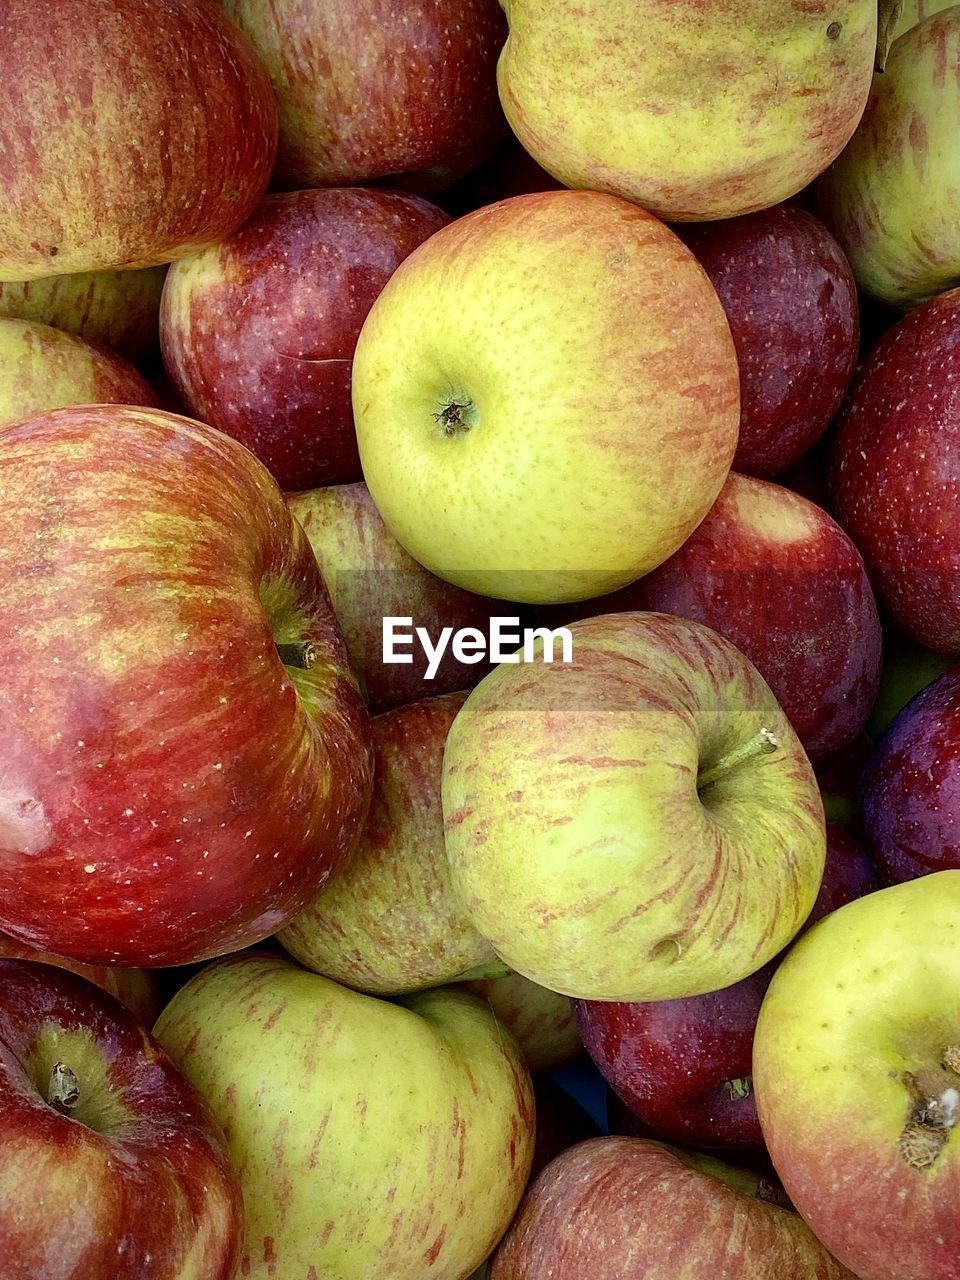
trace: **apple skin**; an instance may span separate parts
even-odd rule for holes
[[[30,418],[49,410],[77,404],[116,403],[156,407],[156,394],[132,365],[119,355],[94,346],[80,338],[43,324],[18,319],[0,318],[0,426]]]
[[[303,527],[321,569],[355,671],[371,711],[379,713],[427,698],[470,688],[491,668],[488,662],[467,666],[457,661],[448,647],[432,680],[426,680],[427,660],[419,646],[411,651],[412,664],[384,663],[382,655],[382,630],[384,617],[410,617],[436,640],[443,627],[488,629],[491,615],[523,616],[523,611],[461,589],[429,573],[406,552],[387,529],[364,483],[356,483],[287,495],[289,508]]]
[[[248,953],[207,967],[174,996],[155,1027],[157,1038],[208,1100],[223,1127],[241,1180],[248,1223],[240,1274],[245,1277],[336,1275],[339,1280],[428,1280],[466,1276],[488,1255],[506,1228],[527,1182],[534,1146],[534,1102],[530,1077],[517,1047],[483,1002],[470,994],[448,988],[405,997],[401,1005],[360,995],[276,957]]]
[[[511,30],[497,68],[501,100],[510,126],[532,156],[565,185],[617,193],[670,220],[695,221],[728,218],[772,206],[803,188],[842,150],[860,119],[870,87],[877,33],[877,5],[866,0],[811,0],[802,4],[685,0],[665,6],[656,0],[594,0],[587,10],[574,0],[503,0]]]
[[[553,191],[515,197],[476,211],[443,228],[402,262],[367,315],[356,349],[353,385],[354,414],[366,484],[389,530],[415,559],[442,578],[486,595],[532,603],[561,602],[603,594],[638,578],[676,550],[708,511],[725,478],[735,449],[739,418],[739,373],[730,331],[715,291],[692,255],[671,231],[644,210],[615,197],[594,192]]]
[[[960,108],[960,85],[955,75],[946,73],[960,62],[960,13],[952,9],[932,15],[900,36],[890,48],[883,74],[875,77],[865,115],[847,148],[820,180],[818,195],[820,213],[847,255],[859,286],[871,297],[905,312],[953,287],[960,276],[960,239],[955,212],[960,196],[960,176],[955,161],[956,122]]]
[[[157,347],[159,339],[159,308],[166,267],[159,266],[145,269],[80,273],[19,282],[0,282],[0,316],[37,322],[78,336],[93,344],[105,346],[131,359],[140,358]]]
[[[0,117],[19,126],[8,134],[0,161],[0,280],[20,281],[53,275],[159,264],[227,236],[252,213],[266,188],[277,149],[277,110],[271,84],[250,42],[211,0],[56,0],[56,41],[51,43],[50,12],[33,0],[5,0],[0,48]]]
[[[576,998],[623,1001],[669,999],[712,991],[740,980],[772,959],[797,932],[813,905],[822,879],[826,843],[821,800],[809,761],[764,680],[735,646],[704,626],[662,614],[624,613],[572,623],[572,663],[499,665],[469,696],[450,731],[445,748],[442,793],[447,847],[455,888],[470,918],[506,964],[541,985]],[[697,781],[749,743],[755,747],[762,728],[774,736],[778,748],[740,761],[700,793]]]
[[[779,957],[737,984],[702,996],[650,1003],[574,1002],[574,1012],[587,1051],[612,1088],[652,1134],[674,1142],[704,1148],[762,1149],[763,1141],[750,1081],[754,1029],[765,992],[779,962]],[[842,831],[828,825],[826,862],[821,890],[801,933],[821,918],[855,898],[879,889],[879,881],[864,852]]]
[[[880,739],[866,765],[862,776],[861,821],[867,848],[882,881],[888,885],[943,870],[960,868],[960,839],[956,833],[960,811],[960,668],[954,668],[938,677],[904,707]]]
[[[0,544],[0,928],[28,943],[95,964],[153,967],[185,963],[242,947],[271,933],[307,904],[352,847],[365,815],[371,772],[369,725],[314,558],[269,473],[241,445],[211,428],[166,413],[119,406],[88,406],[55,411],[0,432],[0,519],[17,532]]]
[[[322,0],[221,0],[223,9],[250,35],[271,77],[280,107],[280,140],[275,179],[282,187],[347,186],[393,177],[419,191],[440,190],[480,162],[505,130],[496,92],[496,61],[507,29],[497,0],[407,0],[399,7],[384,0],[351,0],[333,6]]]
[[[305,191],[268,196],[232,237],[175,263],[167,273],[160,318],[160,337],[166,369],[193,416],[236,437],[263,461],[283,489],[289,491],[357,481],[361,476],[350,396],[352,359],[357,337],[370,306],[403,257],[450,220],[443,212],[419,197],[399,192],[354,189]]]
[[[764,1199],[763,1179],[713,1160],[636,1138],[612,1136],[589,1140],[563,1151],[533,1182],[488,1268],[489,1280],[622,1280],[628,1276],[643,1276],[645,1280],[718,1280],[741,1276],[754,1280],[854,1280],[853,1276],[831,1257],[798,1215]]]
[[[931,16],[953,6],[957,0],[902,0],[900,13],[891,30],[891,41],[896,39],[922,21]]]
[[[893,628],[887,627],[883,640],[883,662],[880,686],[866,727],[875,740],[879,739],[900,712],[914,696],[945,672],[958,665],[957,657],[934,652],[910,641]]]
[[[796,463],[824,433],[835,415],[849,387],[856,365],[860,334],[856,284],[844,254],[823,224],[801,208],[783,205],[732,220],[678,227],[678,232],[704,268],[717,291],[731,327],[741,372],[741,411],[740,434],[733,465],[736,471],[769,479]]]
[[[84,979],[49,965],[4,958],[0,962],[0,1233],[4,1244],[4,1280],[87,1280],[95,1276],[130,1280],[234,1280],[244,1228],[239,1178],[229,1162],[224,1138],[205,1102],[127,1009]],[[60,1061],[75,1074],[80,1093],[76,1103],[64,1113],[49,1102],[52,1067]]]
[[[960,1139],[946,1127],[938,1135],[918,1121],[919,1099],[957,1098],[960,1074],[941,1064],[950,1051],[960,1056],[960,999],[955,978],[960,962],[960,871],[945,871],[885,889],[851,903],[820,922],[798,942],[776,973],[762,1005],[755,1038],[754,1075],[757,1104],[766,1144],[788,1195],[824,1245],[863,1280],[955,1280],[960,1252]],[[921,1145],[934,1161],[922,1168]]]
[[[489,1003],[499,1020],[517,1040],[532,1073],[542,1073],[554,1070],[569,1063],[582,1052],[582,1042],[575,1022],[570,998],[538,985],[517,973],[507,973],[503,975],[470,980],[462,985]]]
[[[960,654],[960,529],[953,517],[960,494],[960,291],[955,288],[912,312],[883,336],[865,363],[838,423],[830,476],[840,520],[862,553],[877,595],[902,630],[917,643],[945,654]]]

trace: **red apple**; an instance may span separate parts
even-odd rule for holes
[[[264,193],[276,152],[277,110],[269,80],[250,42],[211,0],[58,0],[54,7],[31,0],[4,0],[0,46],[0,121],[4,122],[4,144],[0,152],[0,279],[17,281],[67,273],[158,264],[223,238],[246,220]]]
[[[397,192],[351,189],[270,195],[233,237],[176,263],[168,273],[161,306],[161,342],[166,368],[192,415],[238,438],[265,463],[283,489],[296,490],[360,480],[361,473],[351,406],[351,364],[357,337],[370,306],[401,260],[450,219],[437,208],[416,196]]]
[[[855,1278],[829,1255],[798,1214],[768,1201],[765,1181],[757,1176],[710,1159],[630,1137],[602,1137],[583,1142],[562,1152],[531,1184],[489,1267],[489,1280],[627,1280],[715,1280],[725,1276],[754,1280],[852,1280]]]
[[[166,413],[119,406],[89,406],[56,411],[3,430],[0,439],[0,761],[0,927],[22,941],[92,963],[157,966],[183,963],[238,949],[273,932],[313,898],[356,839],[370,792],[370,729],[314,557],[269,473],[240,444],[210,428]]]
[[[856,285],[846,257],[824,225],[802,209],[784,204],[736,219],[676,227],[677,232],[691,248],[715,286],[726,313],[737,350],[741,375],[741,416],[739,441],[733,464],[738,472],[765,477],[775,476],[796,462],[825,431],[840,406],[854,372],[860,339]]]
[[[919,644],[944,653],[960,654],[960,522],[955,518],[960,498],[960,288],[949,291],[916,309],[883,336],[863,367],[839,424],[834,450],[832,480],[840,519],[860,549],[878,594],[898,624]]]
[[[496,0],[366,0],[220,0],[224,9],[251,37],[271,75],[280,108],[280,144],[275,180],[285,188],[351,185],[400,175],[412,190],[440,190],[481,161],[505,130],[496,90],[496,61],[507,32],[504,16]]]
[[[233,1280],[239,1260],[243,1214],[239,1181],[228,1157],[225,1140],[206,1102],[129,1012],[86,980],[53,966],[0,958],[0,1228],[4,1280],[197,1280]]]

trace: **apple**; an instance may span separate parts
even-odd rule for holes
[[[867,294],[904,312],[954,286],[960,274],[960,237],[955,212],[960,196],[960,173],[954,159],[956,123],[960,109],[960,81],[951,71],[960,63],[960,11],[955,6],[929,17],[900,36],[890,48],[883,74],[875,77],[864,118],[846,149],[821,179],[818,207],[849,258],[857,282]]]
[[[243,1211],[238,1177],[229,1160],[224,1139],[207,1105],[130,1012],[85,979],[46,964],[3,958],[0,962],[0,1231],[4,1244],[3,1273],[10,1280],[62,1280],[110,1276],[110,1280],[234,1280],[241,1245]]]
[[[442,794],[447,846],[455,888],[471,920],[504,962],[540,985],[577,998],[618,1001],[655,1000],[702,994],[736,982],[765,965],[795,935],[812,908],[822,878],[826,846],[822,806],[812,768],[793,730],[759,673],[732,644],[704,626],[665,614],[624,612],[572,623],[573,662],[498,666],[469,696],[450,729],[444,756]]]
[[[956,832],[960,813],[960,667],[945,672],[907,703],[878,742],[862,773],[861,822],[868,850],[884,883],[891,884],[947,869],[960,868],[960,838]]]
[[[754,1080],[759,1114],[766,1144],[788,1195],[824,1245],[862,1280],[954,1280],[960,1249],[960,1141],[952,1131],[960,1117],[960,999],[956,979],[960,958],[960,871],[945,871],[885,889],[847,905],[820,922],[795,946],[775,975],[761,1009],[754,1046]]]
[[[159,306],[166,268],[159,266],[140,270],[103,271],[54,276],[35,280],[0,282],[0,316],[37,322],[74,334],[91,343],[105,346],[131,359],[142,357],[157,346]]]
[[[464,983],[467,988],[488,1002],[499,1020],[516,1039],[531,1071],[537,1073],[553,1071],[569,1063],[581,1053],[583,1047],[569,998],[538,985],[518,973],[507,973],[497,976],[472,979]]]
[[[862,554],[876,592],[897,625],[916,643],[947,654],[960,654],[960,526],[952,516],[960,497],[960,289],[955,288],[912,312],[883,336],[865,363],[838,424],[832,463],[832,481],[839,517]]]
[[[345,186],[394,177],[418,190],[439,190],[479,163],[493,147],[504,129],[496,91],[495,65],[506,31],[498,0],[405,0],[400,7],[385,0],[353,0],[333,7],[324,0],[221,0],[222,8],[250,35],[271,77],[280,107],[280,141],[275,180],[284,187]]]
[[[285,491],[357,481],[361,476],[350,398],[351,364],[356,340],[368,309],[403,257],[450,220],[439,209],[416,196],[398,192],[353,189],[304,191],[267,197],[243,226],[225,241],[177,261],[169,270],[163,295],[159,330],[166,368],[192,415],[238,438],[265,463]]]
[[[957,0],[900,0],[895,7],[898,11],[890,31],[890,43],[901,35],[932,15],[952,7]]]
[[[889,627],[885,630],[883,641],[883,660],[881,682],[868,722],[868,729],[875,739],[880,737],[910,700],[940,675],[958,665],[957,656],[937,653],[914,643],[902,635],[895,628]]]
[[[489,1254],[510,1221],[528,1177],[534,1145],[534,1107],[531,1080],[518,1049],[483,1002],[468,993],[450,989],[420,993],[395,1004],[358,994],[272,955],[245,954],[207,967],[176,994],[157,1022],[156,1037],[212,1105],[239,1171],[248,1222],[240,1272],[243,1277],[334,1275],[340,1280],[426,1280],[467,1276]]]
[[[714,290],[693,257],[672,232],[646,211],[613,196],[592,192],[555,191],[516,197],[476,211],[443,228],[402,262],[366,317],[357,346],[353,382],[354,414],[366,484],[388,528],[414,558],[441,577],[482,594],[533,603],[561,602],[599,595],[635,580],[675,551],[705,515],[725,479],[735,449],[739,415],[739,372],[729,327]]]
[[[7,523],[0,553],[0,928],[26,943],[95,964],[157,967],[184,963],[235,950],[272,933],[311,901],[354,843],[364,816],[370,787],[370,729],[315,560],[268,472],[241,445],[211,428],[170,414],[124,406],[87,406],[57,410],[0,431],[0,508]]]
[[[371,711],[382,712],[429,697],[470,688],[489,670],[489,664],[463,665],[448,646],[430,680],[427,675],[430,665],[424,649],[401,649],[401,656],[411,658],[409,663],[384,662],[384,618],[409,616],[436,641],[443,629],[487,628],[491,616],[511,613],[502,604],[453,586],[427,571],[406,552],[387,529],[364,483],[309,490],[287,496],[290,510],[303,527],[321,569],[355,671]]]
[[[0,157],[0,279],[18,282],[47,276],[159,264],[225,237],[244,221],[258,204],[269,179],[277,145],[277,109],[269,80],[251,44],[213,0],[56,0],[53,10],[32,0],[5,0],[0,48],[0,121],[4,122],[4,147]]]
[[[678,232],[709,275],[724,307],[737,350],[741,377],[741,411],[740,434],[733,465],[738,472],[773,478],[797,462],[824,433],[839,408],[853,377],[859,345],[859,320],[856,286],[846,257],[822,223],[801,208],[782,205],[736,219],[679,227]]]
[[[476,932],[453,893],[445,851],[440,792],[443,751],[448,732],[466,694],[451,694],[395,709],[373,719],[374,779],[369,815],[350,861],[305,910],[289,921],[276,938],[304,966],[357,990],[387,995],[409,992],[453,981],[477,969],[500,968],[491,946]]]
[[[664,218],[687,222],[727,218],[769,207],[799,191],[834,159],[854,132],[868,97],[877,36],[877,0],[812,0],[786,5],[773,0],[717,0],[706,6],[702,0],[596,0],[586,9],[574,0],[504,0],[510,31],[497,69],[501,100],[511,128],[534,158],[565,185],[621,194]]]
[[[711,1159],[636,1138],[611,1136],[588,1140],[565,1150],[533,1182],[488,1269],[489,1280],[619,1280],[641,1275],[646,1280],[712,1280],[729,1276],[769,1280],[856,1280],[847,1270],[834,1260],[798,1215],[769,1201],[766,1180]]]
[[[94,346],[79,337],[33,321],[0,317],[0,426],[35,416],[49,410],[77,404],[116,403],[155,407],[156,395],[135,368],[119,355]]]
[[[686,1145],[740,1149],[763,1148],[751,1079],[753,1034],[763,997],[779,961],[775,959],[762,969],[730,987],[695,997],[647,1003],[574,1001],[575,1016],[588,1053],[617,1094],[653,1135]],[[826,865],[820,892],[803,930],[847,902],[880,888],[867,856],[841,831],[828,825]]]

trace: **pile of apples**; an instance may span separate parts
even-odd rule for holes
[[[960,1280],[960,312],[960,6],[945,0],[23,0],[0,2],[0,1276],[20,1280]],[[557,1081],[607,1090],[593,1119]]]

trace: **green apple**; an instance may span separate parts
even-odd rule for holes
[[[724,311],[708,278],[676,235],[646,211],[614,196],[591,192],[552,191],[515,197],[475,211],[440,230],[402,262],[366,316],[353,365],[353,404],[365,481],[389,530],[415,559],[441,577],[481,594],[524,602],[566,602],[602,594],[636,579],[672,554],[705,516],[728,474],[739,431],[739,370]]]
[[[863,119],[847,148],[821,179],[817,193],[821,212],[848,257],[858,283],[864,291],[888,305],[907,311],[953,286],[960,277],[960,224],[955,213],[960,202],[960,149],[956,144],[960,104],[960,80],[954,72],[960,62],[960,6],[955,6],[912,27],[890,47],[883,75],[876,75]]]
[[[251,1279],[333,1277],[340,1280],[463,1280],[485,1259],[505,1230],[523,1192],[531,1166],[534,1136],[534,1106],[530,1076],[516,1045],[483,1002],[468,993],[449,989],[422,993],[393,1004],[355,993],[272,955],[247,952],[205,968],[174,996],[154,1028],[157,1039],[209,1102],[224,1131],[241,1182],[247,1223],[240,1275]]]
[[[756,669],[731,643],[700,624],[658,613],[622,613],[572,623],[573,663],[499,666],[469,695],[447,738],[442,792],[447,848],[457,892],[476,926],[506,963],[539,984],[574,997],[599,1000],[652,1001],[704,993],[733,984],[761,967],[792,939],[810,912],[822,878],[826,846],[822,804],[811,765],[787,719]]]
[[[858,124],[869,90],[877,33],[877,0],[835,0],[831,3],[787,3],[777,0],[590,0],[502,0],[511,30],[498,65],[498,82],[504,111],[516,135],[538,163],[568,186],[616,192],[669,219],[698,221],[731,217],[768,207],[794,194],[819,174],[842,149]]]
[[[889,33],[890,43],[928,17],[954,6],[958,0],[895,0],[890,7],[894,17]],[[881,12],[883,1],[881,0]]]
[[[754,1043],[753,1083],[764,1139],[788,1195],[824,1245],[862,1280],[951,1280],[960,1273],[960,1132],[960,1039],[960,870],[926,875],[857,899],[823,919],[795,945],[775,974],[761,1008]]]
[[[867,726],[868,733],[875,739],[880,736],[904,706],[918,693],[940,675],[957,665],[958,657],[938,653],[922,646],[888,628],[884,635],[881,683]]]

